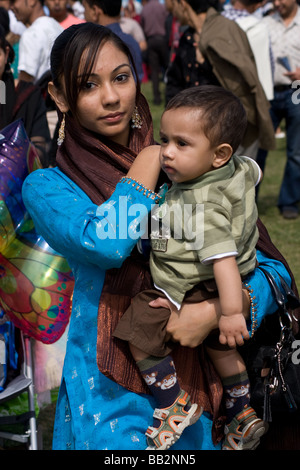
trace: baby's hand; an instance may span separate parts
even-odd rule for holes
[[[221,315],[219,322],[219,328],[220,332],[219,339],[220,343],[225,345],[226,344],[233,348],[238,345],[240,346],[244,344],[244,340],[250,339],[249,333],[246,326],[246,322],[244,317],[242,313],[241,314],[237,314],[225,316],[226,315]]]

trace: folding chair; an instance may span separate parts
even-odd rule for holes
[[[28,412],[23,413],[16,416],[0,416],[0,439],[4,439],[11,440],[16,442],[23,443],[27,445],[28,450],[38,450],[37,428],[36,419],[34,399],[33,365],[32,356],[31,339],[20,331],[21,348],[22,358],[22,364],[20,370],[20,374],[9,382],[8,383],[0,394],[0,405],[9,401],[25,392],[28,392]],[[24,424],[24,433],[18,433],[2,431],[1,427],[5,425],[11,426]]]

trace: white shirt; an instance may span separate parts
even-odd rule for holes
[[[289,25],[286,26],[278,12],[262,19],[262,22],[268,26],[271,42],[272,51],[274,56],[275,67],[274,76],[274,85],[288,85],[292,82],[289,78],[284,75],[287,71],[278,61],[278,57],[288,57],[292,72],[298,67],[300,67],[300,9],[298,6],[297,14]]]
[[[74,15],[79,18],[84,20],[85,18],[85,9],[81,2],[79,1],[75,1],[71,6],[72,10]]]
[[[246,32],[255,60],[259,79],[264,90],[268,100],[272,100],[274,98],[272,60],[268,27],[257,17],[253,14],[250,14],[246,9],[236,9],[233,5],[228,5],[226,9],[222,12],[222,15],[231,20],[236,21],[241,28]]]
[[[246,33],[255,59],[259,79],[264,90],[267,98],[270,102],[274,97],[273,88],[273,77],[271,60],[270,49],[270,39],[267,26],[253,15],[248,15],[250,16],[238,18],[236,21],[239,25]]]
[[[9,19],[9,23],[10,31],[15,34],[21,36],[22,33],[26,30],[26,26],[20,21],[17,20],[12,10],[8,10]]]
[[[146,41],[144,33],[142,28],[139,23],[135,20],[131,18],[127,17],[121,17],[120,22],[120,26],[121,28],[124,33],[132,35],[137,42],[139,43],[142,41]]]
[[[44,73],[50,69],[50,55],[53,43],[58,35],[64,30],[57,21],[50,17],[43,16],[36,19],[23,33],[20,39],[19,48],[19,59],[18,68],[19,74],[22,70],[34,77],[34,82],[36,82]]]

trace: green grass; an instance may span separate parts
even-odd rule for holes
[[[263,180],[260,186],[258,201],[258,206],[259,216],[267,228],[273,242],[287,260],[295,277],[299,290],[300,288],[300,218],[293,220],[289,220],[283,219],[278,210],[277,206],[277,202],[286,159],[286,143],[285,139],[276,139],[277,148],[268,154]],[[163,109],[163,105],[156,107],[153,103],[151,83],[142,84],[142,91],[148,100],[152,112],[155,138],[159,141],[159,129],[160,119]],[[282,126],[283,131],[285,126]],[[163,84],[161,88],[163,91]]]
[[[160,84],[162,100],[163,102],[161,105],[155,105],[153,102],[153,98],[151,81],[146,83],[143,83],[141,88],[142,92],[147,99],[148,102],[150,107],[153,121],[154,131],[154,137],[157,141],[158,142],[160,141],[159,137],[159,133],[160,119],[164,108],[164,84]]]
[[[273,242],[285,257],[289,264],[295,277],[298,288],[300,287],[300,218],[293,220],[284,219],[279,213],[277,206],[277,201],[283,174],[286,161],[286,143],[285,139],[276,139],[277,144],[277,148],[268,154],[264,176],[259,193],[258,204],[259,215],[261,219],[266,226],[268,230]]]

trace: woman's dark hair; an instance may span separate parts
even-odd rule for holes
[[[111,42],[121,51],[127,56],[132,67],[134,76],[137,83],[137,96],[140,92],[140,86],[136,69],[133,58],[129,49],[125,43],[115,34],[110,29],[103,26],[88,22],[69,27],[60,34],[55,41],[51,52],[50,65],[53,82],[57,89],[62,89],[62,77],[67,85],[65,88],[66,97],[71,113],[76,116],[77,101],[79,93],[86,84],[94,65],[100,46],[107,42]],[[82,64],[83,59],[86,62]],[[84,57],[85,50],[87,52]]]
[[[6,37],[5,30],[1,24],[0,25],[0,48],[4,51],[6,51],[7,46],[9,49],[9,51],[7,63],[5,69],[4,73],[10,73],[11,71],[11,65],[13,62],[15,57],[15,53],[12,47],[8,41],[7,42]]]
[[[213,146],[217,146],[223,143],[227,143],[231,145],[234,153],[241,143],[245,133],[247,125],[247,116],[244,107],[239,99],[231,92],[219,86],[205,85],[186,89],[180,92],[171,99],[166,106],[165,111],[181,108],[193,108],[199,110],[200,128]]]
[[[10,23],[8,11],[3,7],[0,7],[0,24],[3,28],[6,36],[7,35],[8,35],[10,31]]]

